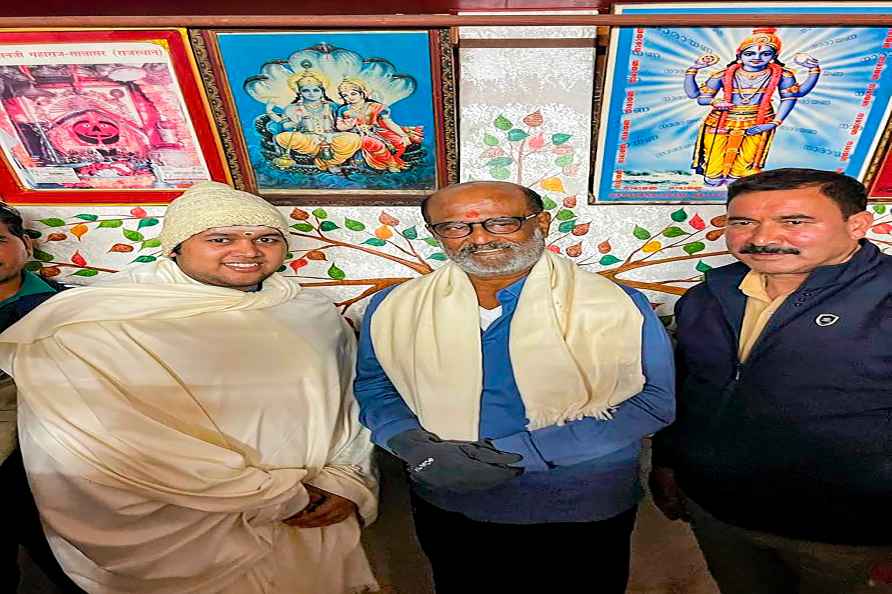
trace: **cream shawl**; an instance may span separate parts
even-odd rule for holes
[[[264,282],[262,290],[252,293],[200,284],[182,273],[173,261],[162,259],[113,276],[109,282],[58,294],[0,336],[0,366],[14,377],[20,394],[19,428],[23,454],[51,546],[65,569],[85,591],[106,594],[274,594],[340,594],[375,585],[359,541],[359,525],[355,518],[326,528],[296,529],[280,522],[307,506],[306,482],[356,501],[364,521],[372,521],[376,510],[375,482],[369,468],[370,442],[358,423],[351,388],[354,336],[328,301],[302,293],[298,286],[275,274]]]
[[[514,374],[532,430],[588,416],[609,419],[611,408],[641,391],[644,384],[641,362],[642,315],[623,290],[602,276],[582,271],[571,262],[546,251],[528,275],[511,323],[509,348]],[[450,263],[432,273],[399,286],[388,295],[373,314],[371,332],[375,354],[392,383],[425,428],[445,439],[477,440],[482,386],[482,363],[478,301],[469,278],[456,264]]]

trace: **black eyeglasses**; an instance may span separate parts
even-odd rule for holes
[[[437,235],[444,238],[455,239],[465,237],[471,234],[474,225],[480,225],[488,232],[494,234],[509,234],[517,231],[529,220],[539,215],[542,211],[525,216],[506,216],[490,218],[483,221],[474,222],[448,221],[429,225],[429,229]]]

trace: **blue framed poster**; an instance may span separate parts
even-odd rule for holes
[[[615,28],[611,34],[592,195],[596,202],[724,202],[727,185],[735,179],[764,169],[802,166],[837,171],[862,179],[869,168],[889,118],[892,77],[887,62],[892,60],[892,29],[873,27],[778,27],[756,26],[749,28]],[[801,4],[800,3],[721,3],[621,5],[615,11],[623,14],[876,12],[886,14],[892,7],[890,3]]]

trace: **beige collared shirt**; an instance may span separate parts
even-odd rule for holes
[[[785,293],[773,299],[768,295],[766,287],[766,277],[762,274],[751,269],[737,287],[747,296],[747,303],[740,333],[738,352],[739,359],[742,363],[747,359],[753,346],[763,331],[772,316],[783,303],[790,293]]]

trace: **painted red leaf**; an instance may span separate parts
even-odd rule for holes
[[[301,268],[307,265],[308,261],[305,259],[302,258],[291,261],[288,265],[296,272]]]
[[[139,207],[134,207],[136,208],[131,209],[130,214],[135,217],[140,218],[142,218],[146,217],[147,213],[143,208]]]
[[[553,253],[558,254],[562,253],[559,247],[554,245],[550,245],[546,248]]]
[[[539,150],[544,147],[545,141],[544,134],[540,132],[531,137],[528,142],[528,146],[533,150]]]
[[[571,233],[576,236],[584,236],[589,232],[590,228],[590,223],[582,223],[584,224],[579,224],[575,226]]]
[[[574,195],[570,196],[566,196],[563,201],[563,206],[567,208],[572,208],[576,207],[577,203],[577,197]]]
[[[78,266],[86,266],[87,262],[81,254],[77,250],[72,257],[71,262]]]
[[[690,220],[689,223],[693,228],[699,231],[705,230],[706,225],[702,218],[701,218],[699,214],[695,214]]]
[[[873,226],[872,229],[873,232],[879,234],[888,234],[892,233],[892,223],[882,223]]]
[[[598,244],[597,248],[600,254],[605,254],[609,253],[613,249],[608,239]]]
[[[570,246],[566,248],[565,252],[567,256],[574,258],[579,257],[582,252],[582,243],[580,242]]]

